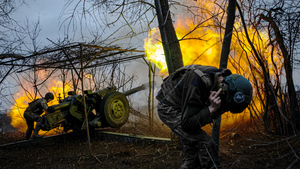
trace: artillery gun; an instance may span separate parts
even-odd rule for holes
[[[88,124],[90,129],[109,127],[118,128],[122,126],[127,122],[129,115],[129,105],[126,96],[130,95],[139,91],[146,89],[147,85],[144,84],[140,86],[124,92],[118,92],[115,86],[110,87],[97,91],[93,92],[89,90],[84,91],[85,95],[85,105],[87,113]],[[65,132],[71,129],[76,132],[86,128],[85,116],[84,109],[84,101],[82,95],[78,95],[73,91],[68,93],[68,97],[61,101],[61,103],[56,105],[50,106],[47,114],[42,116],[42,125],[41,130],[48,131],[54,128],[61,126],[63,127]]]

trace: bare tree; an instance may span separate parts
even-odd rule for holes
[[[275,91],[270,96],[274,98],[282,98],[277,102],[281,103],[276,105],[276,101],[266,102],[268,107],[281,106],[274,112],[274,116],[266,111],[264,115],[265,123],[267,131],[271,130],[268,125],[272,120],[274,128],[282,133],[288,133],[292,131],[291,128],[293,125],[294,129],[299,131],[299,107],[296,100],[296,95],[293,77],[293,63],[294,59],[297,55],[299,44],[299,16],[300,5],[292,1],[273,1],[272,3],[261,1],[262,2],[251,1],[250,7],[251,7],[250,23],[253,23],[257,30],[263,30],[261,29],[268,30],[269,42],[268,46],[272,49],[268,56],[274,61],[277,57],[282,58],[284,67],[284,72],[280,72],[280,65],[273,64],[273,66],[277,72],[272,86],[273,87],[266,91]],[[282,74],[285,77],[287,90],[281,87],[284,83],[282,80]],[[269,72],[270,65],[265,65]],[[277,116],[275,112],[279,113]],[[288,96],[283,98],[282,96]],[[267,96],[268,92],[266,92]]]

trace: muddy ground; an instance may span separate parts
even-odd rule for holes
[[[182,150],[175,144],[139,144],[127,143],[120,141],[109,141],[95,138],[91,138],[91,152],[88,145],[87,137],[81,137],[77,136],[69,139],[58,142],[50,142],[45,145],[38,145],[27,147],[22,147],[0,150],[0,159],[1,169],[9,168],[13,169],[20,168],[44,168],[51,169],[62,168],[66,169],[71,168],[92,168],[115,169],[175,169],[180,167],[181,160],[183,159]],[[270,168],[274,169],[289,168],[300,168],[300,151],[299,136],[282,137],[268,135],[255,129],[249,128],[222,129],[221,133],[220,148],[220,153],[222,168],[245,169],[251,169]],[[132,126],[128,126],[113,130],[117,132],[169,137],[169,130],[159,131],[149,131],[142,127]],[[24,140],[24,133],[16,132],[1,133],[0,138],[0,145],[8,143]]]

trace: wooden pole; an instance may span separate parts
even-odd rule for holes
[[[227,68],[228,58],[228,57],[230,50],[231,41],[234,24],[235,17],[236,3],[237,3],[236,0],[229,0],[228,12],[227,17],[225,32],[222,48],[219,68]],[[219,152],[220,131],[221,121],[221,116],[220,114],[219,118],[213,121],[212,134],[212,138],[215,142],[217,144],[218,152]]]
[[[84,89],[84,73],[83,69],[84,71],[83,62],[83,55],[82,44],[80,44],[80,48],[81,62],[81,77],[82,93],[83,101],[84,109],[85,117],[86,127],[88,142],[90,155],[92,155],[93,154],[91,149],[90,136],[89,129],[88,120],[86,108],[86,103]]]
[[[152,88],[152,108],[151,106],[152,114],[152,128],[153,130],[154,116],[154,102],[155,96],[154,92],[155,86],[155,70],[156,68],[154,64],[153,68],[152,85],[151,90]]]
[[[149,69],[148,73],[149,81],[149,87],[148,102],[148,110],[149,114],[148,112],[149,116],[149,130],[152,131],[152,113],[151,104],[151,100],[152,96],[151,98],[152,92],[151,88],[152,83],[151,76],[151,64],[149,61],[148,71]]]

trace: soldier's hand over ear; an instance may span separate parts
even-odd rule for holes
[[[211,113],[213,114],[215,112],[220,108],[221,104],[221,99],[219,95],[222,90],[222,88],[221,88],[217,91],[210,91],[209,102],[210,100],[210,106],[208,107],[210,112]]]

